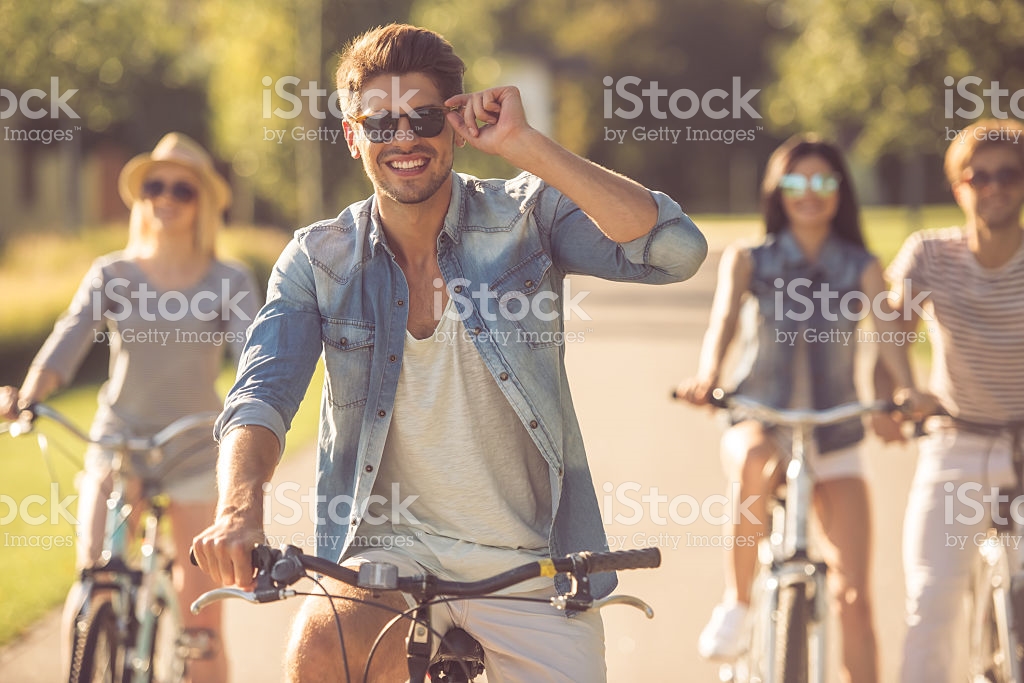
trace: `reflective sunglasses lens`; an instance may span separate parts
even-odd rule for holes
[[[810,187],[816,194],[822,197],[827,197],[832,195],[838,188],[839,183],[837,178],[832,175],[814,174],[810,180]]]
[[[805,176],[798,174],[785,174],[780,181],[779,186],[784,194],[788,197],[795,198],[801,197],[807,192],[808,181]]]

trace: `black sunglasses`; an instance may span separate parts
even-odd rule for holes
[[[460,106],[434,106],[415,107],[410,113],[394,113],[386,110],[367,115],[360,115],[353,117],[354,121],[362,126],[368,140],[375,143],[384,142],[389,142],[394,139],[401,118],[409,118],[411,131],[417,136],[424,138],[432,138],[438,136],[444,129],[447,113],[460,110]]]
[[[974,189],[978,191],[982,190],[991,184],[996,183],[1002,187],[1007,187],[1015,185],[1021,182],[1024,177],[1024,170],[1017,167],[1003,167],[992,173],[985,171],[980,171],[972,173],[969,177],[965,177],[963,181],[970,185]]]
[[[168,190],[171,197],[176,201],[180,203],[191,203],[197,196],[198,192],[197,188],[186,182],[180,181],[169,185],[162,180],[155,180],[145,181],[142,186],[142,194],[143,198],[154,199],[164,194],[165,190]]]

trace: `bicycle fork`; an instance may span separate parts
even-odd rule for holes
[[[765,588],[762,623],[766,626],[761,631],[760,652],[764,653],[760,679],[751,678],[751,683],[787,683],[776,679],[774,665],[778,652],[780,595],[783,590],[797,584],[803,584],[808,618],[806,637],[808,645],[807,658],[808,683],[825,683],[828,652],[827,624],[829,611],[827,587],[827,567],[822,563],[791,561],[773,569],[765,581]]]

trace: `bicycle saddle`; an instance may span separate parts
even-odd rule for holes
[[[448,631],[443,637],[438,650],[431,661],[429,669],[431,681],[446,681],[452,683],[468,683],[484,672],[484,655],[482,647],[473,637],[461,628],[455,628]]]

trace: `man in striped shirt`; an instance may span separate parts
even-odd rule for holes
[[[914,233],[906,241],[886,273],[896,297],[894,309],[910,311],[907,329],[914,329],[923,317],[933,350],[930,389],[951,418],[938,420],[921,442],[916,473],[909,496],[904,526],[903,555],[906,579],[908,629],[903,653],[902,682],[964,680],[955,669],[966,634],[963,607],[977,546],[1000,509],[992,502],[996,487],[1016,487],[1024,402],[1024,255],[1021,213],[1024,202],[1024,126],[1013,120],[985,120],[962,130],[946,152],[945,172],[966,220],[964,226]]]

